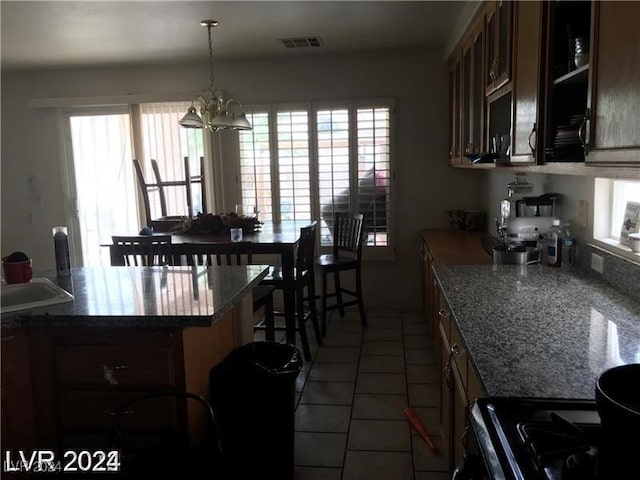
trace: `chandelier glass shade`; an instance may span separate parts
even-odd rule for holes
[[[232,98],[227,99],[223,91],[216,90],[214,86],[213,59],[213,54],[211,36],[211,29],[219,24],[214,20],[204,20],[199,23],[207,28],[208,32],[209,58],[209,67],[210,81],[207,93],[198,95],[193,98],[185,116],[179,121],[180,125],[186,128],[205,128],[214,132],[222,129],[251,130],[252,126],[246,116],[241,102]]]

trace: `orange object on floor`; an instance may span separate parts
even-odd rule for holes
[[[407,418],[411,424],[417,431],[427,444],[434,454],[434,455],[438,455],[439,451],[437,447],[433,442],[426,428],[419,418],[415,411],[411,408],[405,408],[404,413]]]

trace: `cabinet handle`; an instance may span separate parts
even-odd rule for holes
[[[434,281],[432,282],[434,287],[437,287],[437,281],[436,280],[432,280]]]
[[[440,317],[444,319],[449,317],[449,312],[448,312],[443,309],[439,309],[438,314]]]
[[[533,135],[536,134],[536,139],[537,141],[536,123],[533,123],[533,127],[530,134],[528,138],[528,143],[532,154],[535,158],[536,153],[535,146],[533,146],[531,140]]]
[[[451,355],[458,357],[459,357],[463,354],[462,353],[460,350],[458,345],[454,343],[451,347]]]
[[[579,128],[578,133],[579,139],[582,145],[585,155],[588,155],[589,148],[588,143],[588,139],[586,138],[587,130],[587,123],[590,119],[590,109],[587,109],[583,117],[582,122]]]
[[[123,365],[111,366],[103,365],[102,369],[103,371],[103,378],[109,385],[113,386],[118,385],[118,381],[115,379],[114,374],[115,371],[128,368],[128,365]]]

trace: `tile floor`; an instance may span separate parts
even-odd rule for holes
[[[318,347],[310,330],[309,335],[314,358],[305,364],[297,380],[297,395],[295,449],[295,480],[302,480],[442,480],[449,479],[446,457],[442,454],[435,456],[405,418],[403,410],[408,406],[414,409],[442,451],[439,429],[439,378],[437,361],[422,313],[368,312],[368,327],[363,330],[357,312],[348,311],[343,319],[335,310],[329,322],[323,345]]]

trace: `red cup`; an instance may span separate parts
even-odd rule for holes
[[[33,276],[32,267],[32,261],[30,260],[13,262],[7,261],[5,256],[2,260],[5,281],[9,284],[23,283],[30,282]]]

